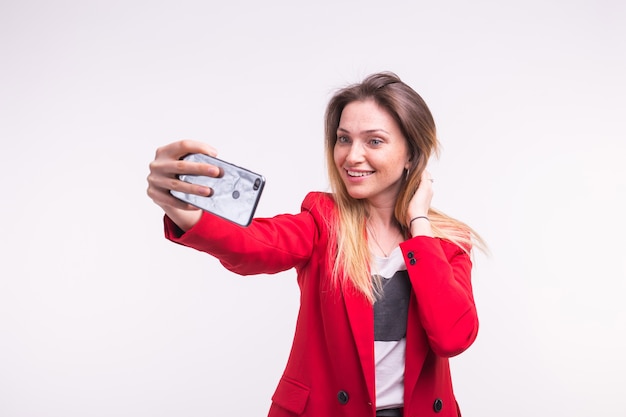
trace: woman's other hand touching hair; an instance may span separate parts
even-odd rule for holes
[[[433,188],[433,184],[434,180],[429,171],[425,169],[422,174],[418,188],[409,203],[408,216],[407,220],[411,236],[416,236],[420,235],[433,237],[433,234],[429,218],[429,214],[432,198],[434,193]]]

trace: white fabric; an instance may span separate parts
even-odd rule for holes
[[[406,339],[395,342],[389,342],[375,341],[375,351],[376,379],[376,405],[377,409],[402,407],[404,403],[404,371]]]
[[[397,341],[374,341],[376,381],[376,409],[404,407],[404,379],[406,340],[407,339],[403,338]],[[392,252],[388,258],[374,257],[373,273],[379,275],[384,278],[390,279],[399,271],[407,270],[400,250],[398,246]]]

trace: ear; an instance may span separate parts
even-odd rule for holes
[[[409,170],[413,168],[414,166],[413,161],[413,157],[411,156],[410,155],[406,162],[404,166],[405,171],[406,170]]]

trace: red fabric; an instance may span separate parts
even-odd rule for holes
[[[225,267],[238,274],[275,273],[296,267],[301,295],[301,305],[291,352],[283,375],[273,396],[269,417],[338,417],[375,417],[374,325],[372,305],[348,283],[336,289],[330,286],[329,248],[334,247],[328,225],[335,213],[334,201],[327,193],[310,193],[305,199],[300,213],[255,219],[249,227],[243,228],[206,213],[192,229],[184,233],[165,217],[165,236],[173,241],[208,253],[218,258]],[[412,286],[407,329],[404,416],[460,416],[453,393],[448,358],[462,352],[472,344],[477,335],[478,323],[470,279],[471,263],[469,256],[456,245],[441,239],[417,236],[400,244]]]

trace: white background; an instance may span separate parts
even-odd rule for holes
[[[2,417],[77,416],[264,416],[288,354],[298,306],[298,294],[293,271],[276,275],[241,278],[228,273],[211,257],[166,241],[162,234],[162,213],[145,194],[148,165],[158,146],[183,138],[202,140],[217,146],[221,157],[264,174],[269,181],[257,214],[264,216],[296,211],[308,190],[328,190],[322,152],[322,115],[332,91],[378,70],[393,70],[425,98],[437,121],[444,153],[430,167],[436,179],[435,206],[475,227],[491,245],[491,257],[477,254],[473,281],[482,325],[477,342],[466,352],[452,361],[455,390],[465,416],[623,416],[626,387],[626,255],[626,169],[622,161],[626,152],[626,3],[615,0],[437,1],[128,1],[5,1],[0,1],[0,176],[2,194],[0,244],[0,413]]]

